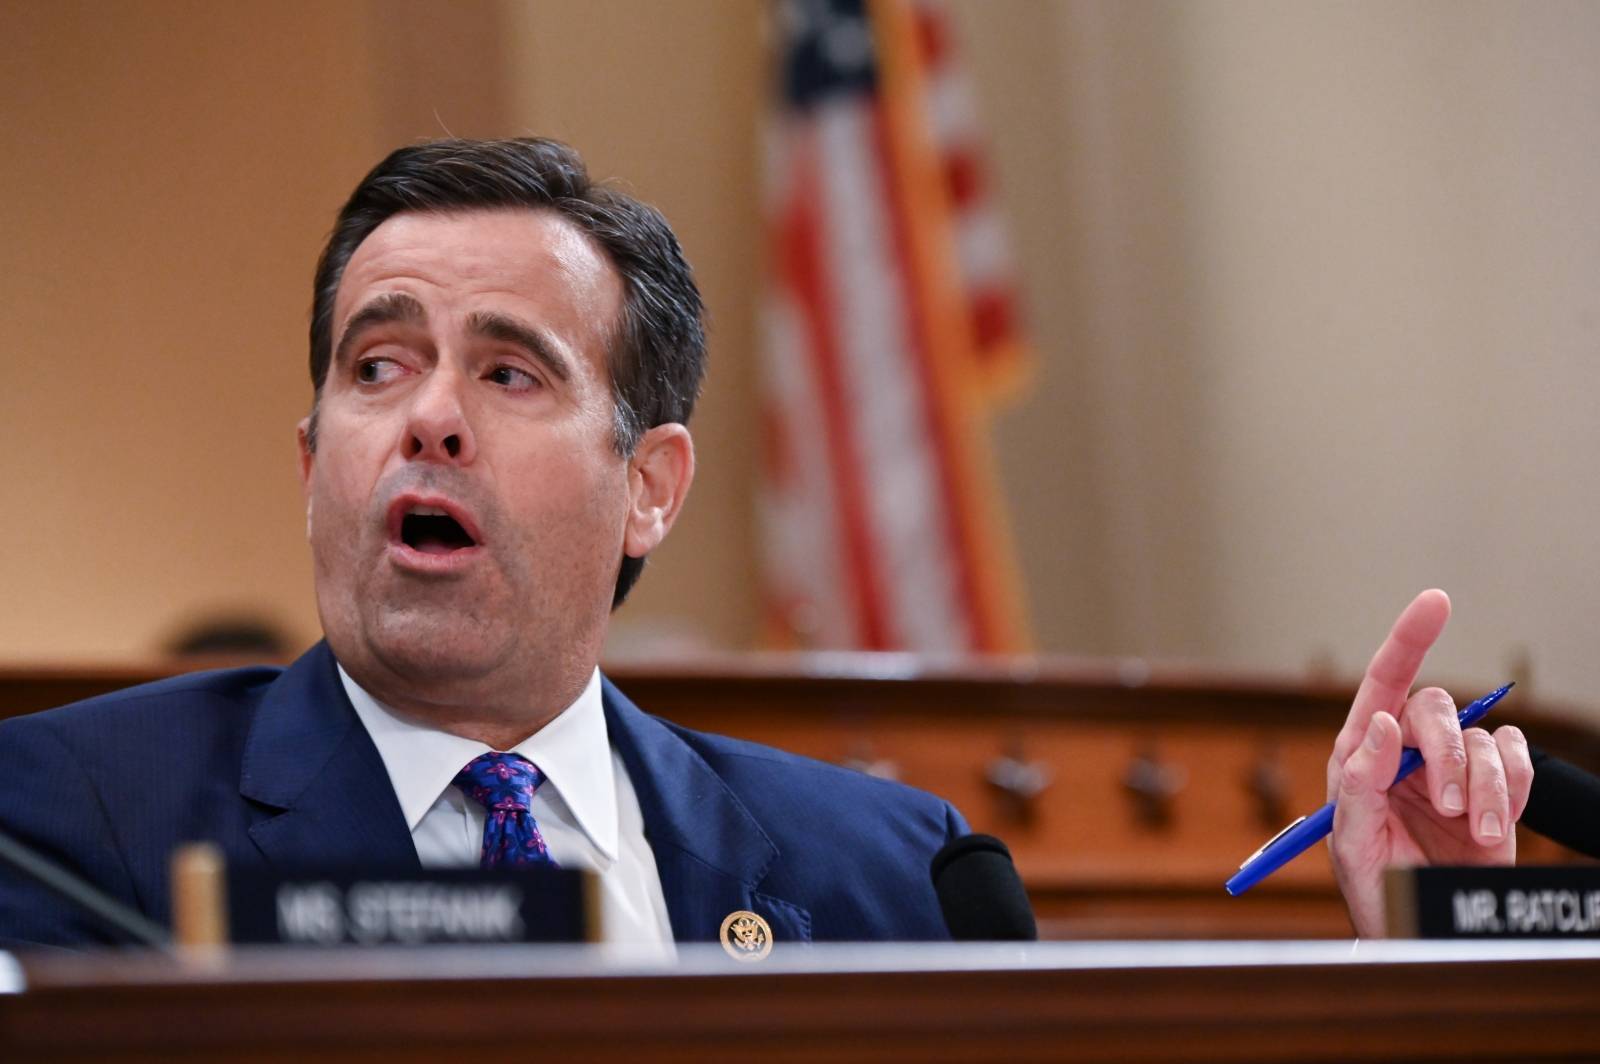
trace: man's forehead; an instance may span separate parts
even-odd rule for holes
[[[397,213],[384,221],[356,248],[343,272],[335,300],[335,319],[340,325],[384,282],[411,280],[446,289],[470,288],[546,301],[561,294],[580,304],[573,309],[604,322],[613,321],[621,300],[622,282],[606,251],[595,240],[559,212],[546,208],[507,207]]]

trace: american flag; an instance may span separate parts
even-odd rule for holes
[[[948,24],[935,4],[926,0],[784,0],[777,6],[779,102],[767,135],[767,213],[772,276],[764,311],[764,483],[761,501],[767,613],[776,643],[811,648],[903,650],[937,654],[1023,650],[1029,642],[1020,585],[987,435],[989,413],[1027,368],[1015,322],[1013,278],[1001,221],[986,184],[972,92],[956,64]]]

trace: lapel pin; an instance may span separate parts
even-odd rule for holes
[[[729,914],[721,924],[720,939],[723,949],[735,960],[746,962],[760,961],[770,954],[773,944],[771,928],[765,919],[753,912],[746,910],[738,910]]]

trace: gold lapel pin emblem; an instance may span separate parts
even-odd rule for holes
[[[725,951],[736,960],[746,962],[760,961],[770,954],[773,944],[772,931],[766,920],[754,912],[739,910],[729,914],[721,924],[720,941]]]

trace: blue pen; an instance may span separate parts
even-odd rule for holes
[[[1238,872],[1224,884],[1229,895],[1239,896],[1331,833],[1336,805],[1330,802],[1312,814],[1299,818],[1281,831],[1242,863]],[[1491,708],[1507,694],[1514,684],[1509,684],[1469,704],[1457,713],[1461,728],[1469,727],[1486,715]],[[1399,783],[1424,763],[1420,751],[1411,747],[1405,747],[1394,782]]]

